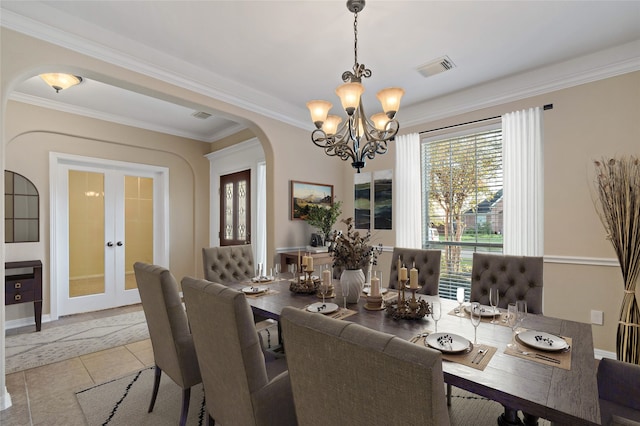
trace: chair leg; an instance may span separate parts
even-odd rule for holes
[[[518,418],[517,410],[509,407],[504,406],[504,413],[499,416],[497,420],[498,426],[519,426],[523,425],[522,421]]]
[[[451,407],[451,401],[452,385],[447,383],[446,388],[446,394],[447,402],[447,406]]]
[[[161,376],[162,371],[157,365],[155,368],[155,376],[153,390],[150,404],[148,409],[148,413],[151,413],[154,407],[159,387]]]
[[[180,426],[185,426],[187,420],[188,410],[189,410],[190,394],[191,388],[185,388],[187,389],[183,389],[183,394],[182,405],[180,421]]]

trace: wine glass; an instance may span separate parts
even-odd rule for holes
[[[515,350],[518,348],[515,342],[515,330],[518,325],[518,312],[516,303],[509,303],[507,309],[507,324],[511,327],[512,331],[512,338],[511,342],[506,346],[509,348]]]
[[[458,287],[456,292],[457,300],[459,304],[457,316],[461,317],[465,316],[462,309],[462,304],[464,303],[465,299],[465,289],[462,287]]]
[[[517,320],[518,324],[518,327],[522,327],[521,326],[527,316],[527,304],[526,300],[517,300],[516,303],[518,316]]]
[[[327,294],[329,286],[329,283],[322,281],[320,284],[319,288],[318,286],[318,291],[322,297],[322,301],[323,307],[325,304],[325,297]]]
[[[344,307],[346,310],[347,306],[347,302],[346,302],[348,294],[349,294],[349,286],[347,282],[343,281],[341,283],[341,290],[344,301]]]
[[[273,276],[274,280],[278,280],[280,275],[281,267],[280,263],[275,263],[274,265],[273,272]]]
[[[481,311],[480,304],[477,302],[472,302],[470,312],[471,322],[474,327],[474,345],[477,345],[477,328],[480,323],[481,319]]]
[[[431,307],[431,316],[435,323],[435,331],[437,334],[437,324],[441,317],[441,305],[440,301],[433,301]]]
[[[493,310],[493,314],[494,314],[491,321],[491,324],[496,324],[499,322],[495,320],[496,312],[497,308],[499,304],[499,290],[497,286],[493,286],[490,288],[489,301],[490,299],[490,304]]]

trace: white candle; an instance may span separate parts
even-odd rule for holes
[[[404,267],[400,268],[400,280],[402,281],[406,281],[408,278],[408,273],[407,268],[403,266]]]
[[[415,267],[415,262],[414,265],[410,272],[410,288],[414,289],[418,288],[418,271]]]
[[[313,272],[314,266],[313,257],[311,256],[307,256],[307,271],[311,272],[312,270]]]
[[[380,294],[380,281],[378,277],[374,276],[371,279],[371,288],[370,292],[371,296],[379,296]]]
[[[324,284],[324,285],[329,286],[331,285],[331,271],[328,269],[326,269],[322,271],[322,280]]]

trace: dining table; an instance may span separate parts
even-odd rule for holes
[[[564,425],[600,425],[600,414],[592,333],[590,324],[542,315],[528,314],[519,326],[521,330],[531,330],[565,338],[570,344],[569,351],[562,356],[563,364],[535,357],[531,357],[509,351],[507,345],[513,341],[513,330],[499,318],[504,317],[504,310],[500,310],[501,315],[493,324],[484,318],[477,328],[477,338],[478,358],[483,358],[483,363],[456,362],[454,357],[443,355],[444,382],[525,413]],[[334,280],[334,298],[326,298],[324,302],[337,304],[346,315],[340,315],[340,319],[393,335],[424,346],[427,335],[435,331],[436,323],[428,314],[419,319],[395,319],[385,310],[372,310],[365,307],[367,296],[363,294],[357,304],[348,304],[345,311],[339,283]],[[278,321],[283,308],[289,306],[303,309],[321,300],[316,294],[302,294],[290,291],[290,280],[285,277],[262,284],[269,290],[246,299],[255,313]],[[474,329],[465,309],[457,313],[460,306],[456,301],[428,295],[415,295],[429,304],[434,301],[440,301],[442,314],[437,324],[437,332],[462,337],[472,342],[474,338]],[[387,301],[393,300],[398,291],[390,290],[385,295]],[[246,289],[247,283],[235,283],[230,286],[240,290]],[[411,292],[405,291],[405,298],[411,298]],[[484,357],[483,348],[490,356]]]

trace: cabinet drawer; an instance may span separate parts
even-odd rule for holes
[[[27,277],[19,276],[7,276],[5,282],[5,291],[8,292],[17,290],[20,291],[33,291],[35,283],[35,279],[31,276]]]
[[[5,292],[5,305],[8,305],[34,301],[34,290],[27,291],[21,290],[13,290],[15,291]]]

